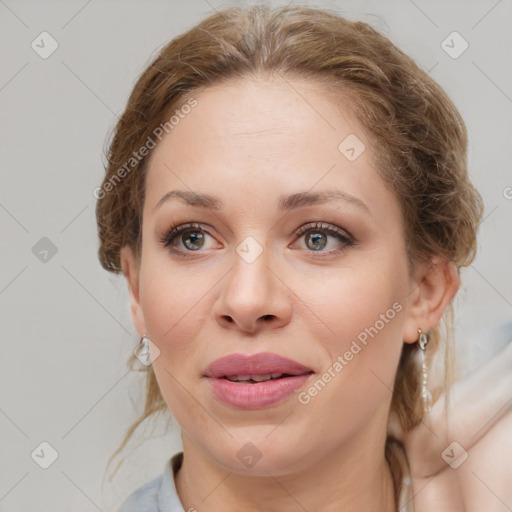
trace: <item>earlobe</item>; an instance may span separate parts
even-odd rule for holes
[[[130,299],[130,308],[133,324],[141,337],[146,332],[145,322],[140,302],[139,285],[139,269],[137,260],[131,248],[125,245],[120,252],[120,256],[123,273],[127,281],[128,288]]]
[[[417,274],[417,279],[412,283],[413,287],[409,295],[407,318],[404,323],[402,336],[405,343],[415,343],[418,338],[418,329],[427,332],[438,324],[444,312],[457,292],[460,282],[459,275],[455,264],[439,257],[432,257],[430,262],[420,265]]]

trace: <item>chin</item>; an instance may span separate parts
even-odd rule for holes
[[[229,445],[212,447],[211,456],[228,471],[242,475],[261,476],[266,477],[271,476],[280,476],[306,469],[310,466],[307,450],[297,451],[297,438],[288,434],[282,437],[276,437],[272,440],[264,438],[271,432],[268,426],[260,427],[257,436],[255,429],[250,429],[255,435],[236,436]],[[285,443],[287,438],[290,443]]]

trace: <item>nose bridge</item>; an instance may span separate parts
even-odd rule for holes
[[[246,237],[236,248],[233,258],[233,269],[230,276],[228,292],[233,295],[238,304],[243,304],[254,307],[260,305],[269,300],[273,286],[271,275],[272,274],[269,268],[270,258],[269,250],[264,248],[252,237]]]
[[[237,246],[232,256],[233,267],[226,280],[214,310],[215,318],[221,325],[239,329],[250,332],[257,330],[262,324],[276,326],[289,322],[291,312],[291,306],[288,295],[271,269],[272,261],[270,251],[252,237],[248,236]]]

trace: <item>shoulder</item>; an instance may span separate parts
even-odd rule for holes
[[[141,486],[131,493],[122,504],[118,511],[119,512],[158,512],[158,495],[162,479],[162,475],[159,476]]]
[[[151,480],[147,482],[132,492],[119,508],[118,512],[184,512],[178,496],[175,484],[175,475],[181,466],[183,458],[183,452],[179,452],[167,461],[163,473]]]

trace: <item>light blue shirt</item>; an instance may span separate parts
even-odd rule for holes
[[[167,461],[163,473],[157,477],[141,486],[131,493],[121,506],[118,512],[185,512],[179,499],[175,484],[174,476],[181,466],[183,458],[183,452],[179,452]]]

